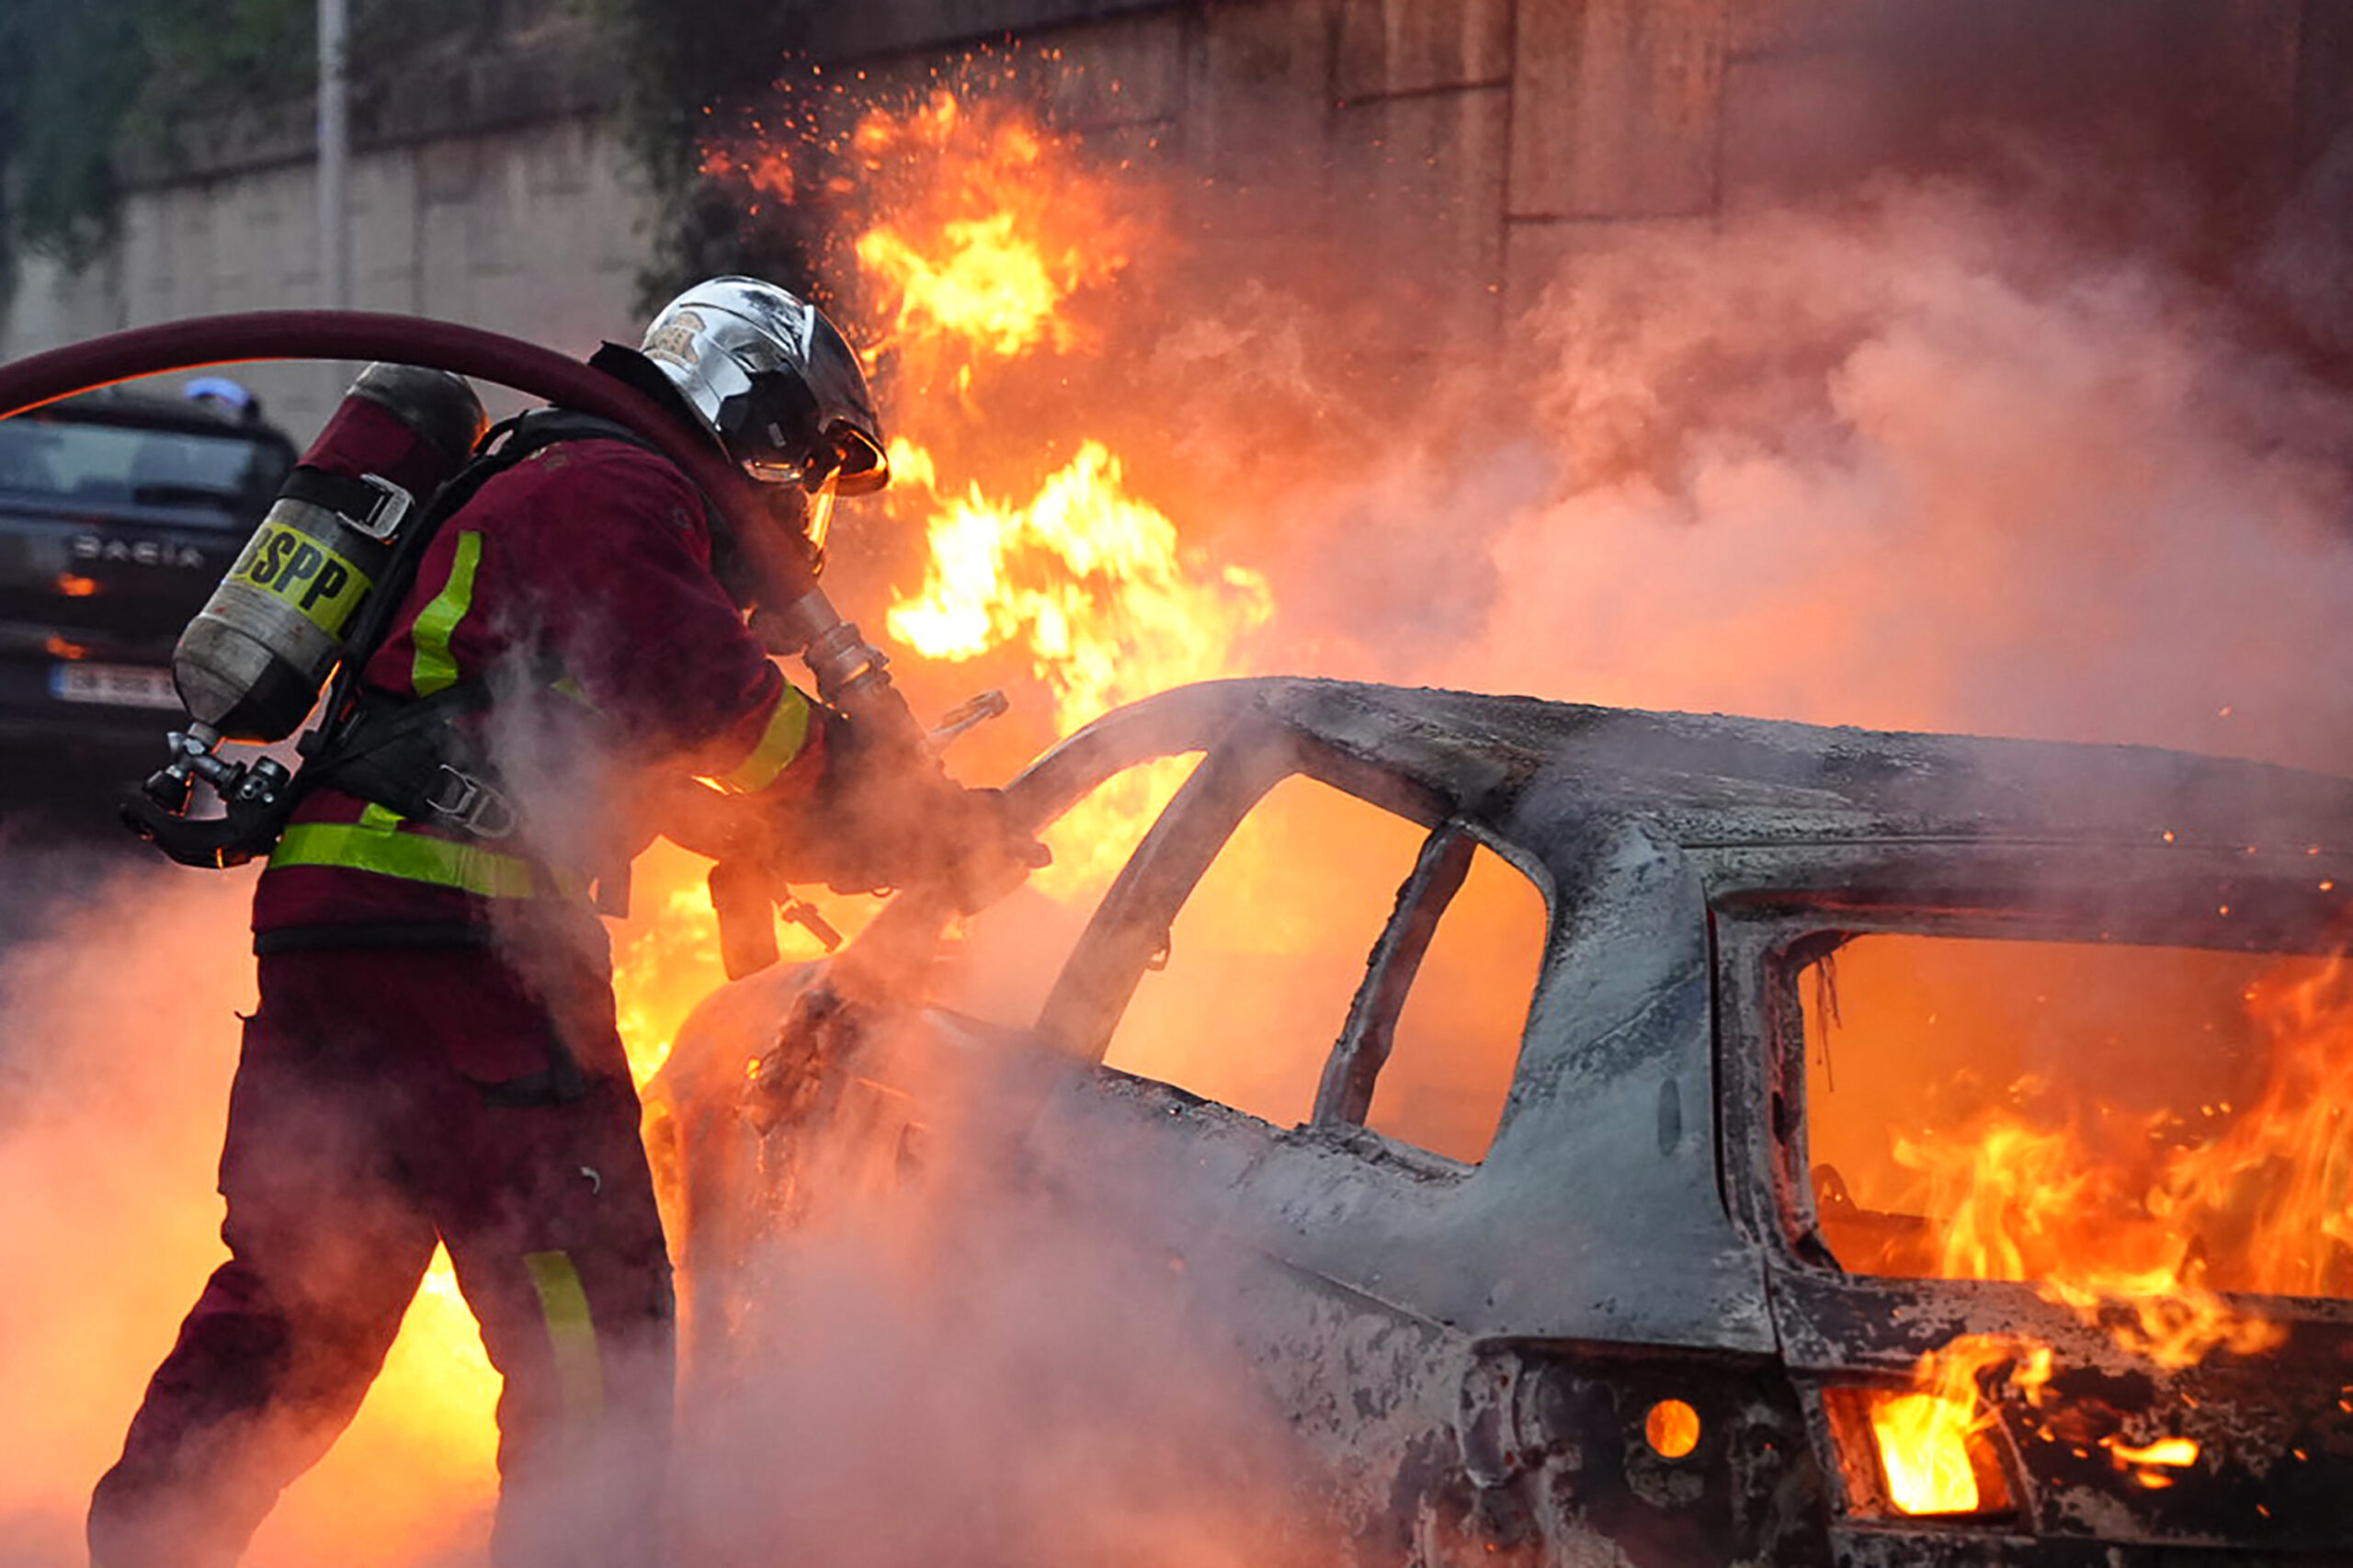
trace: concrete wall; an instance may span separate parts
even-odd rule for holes
[[[487,327],[578,353],[635,331],[637,275],[648,257],[653,205],[633,177],[604,105],[611,87],[582,39],[568,35],[552,45],[482,62],[454,62],[429,77],[377,96],[356,119],[351,197],[355,308],[425,314]],[[197,314],[313,306],[319,301],[316,187],[305,102],[293,116],[279,111],[199,130],[176,157],[133,167],[117,248],[95,266],[74,276],[36,256],[0,329],[0,355],[13,357],[108,330]],[[338,395],[348,369],[278,364],[238,370],[290,433],[307,440]]]
[[[1975,113],[2103,136],[2140,126],[2105,155],[2186,168],[2258,221],[2353,117],[2353,28],[2324,0],[777,0],[796,9],[813,57],[883,82],[917,83],[975,40],[1018,34],[1017,67],[1048,111],[1104,151],[1164,161],[1218,197],[1201,244],[1231,246],[1239,266],[1267,229],[1314,228],[1345,243],[1349,263],[1424,335],[1494,331],[1559,274],[1599,225],[1705,222],[1725,210],[1949,155],[1953,125]],[[358,303],[480,323],[574,348],[627,325],[652,209],[631,182],[608,119],[610,65],[546,6],[542,35],[496,59],[462,60],[369,108],[357,162]],[[77,278],[35,265],[0,340],[12,355],[100,329],[193,312],[308,303],[314,296],[313,192],[302,121],[279,116],[140,176],[119,253]],[[253,375],[297,431],[326,405],[320,377],[283,369]]]
[[[1107,150],[1165,159],[1221,194],[1207,242],[1246,253],[1256,226],[1316,224],[1341,242],[1369,284],[1388,289],[1430,333],[1495,329],[1535,298],[1604,226],[1709,222],[1729,210],[1847,186],[1888,167],[1938,169],[1966,161],[1970,128],[2000,122],[2101,158],[2121,183],[2159,167],[2202,186],[2222,222],[2256,228],[2353,120],[2353,28],[2331,0],[918,0],[849,7],[801,0],[813,53],[880,80],[920,81],[943,60],[1006,28],[1020,37],[1039,98]]]

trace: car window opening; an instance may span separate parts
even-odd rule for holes
[[[1350,1076],[1341,1056],[1370,1028],[1376,1040],[1346,1113],[1323,1119],[1364,1124],[1383,1134],[1469,1163],[1483,1157],[1509,1088],[1543,945],[1547,910],[1533,882],[1492,850],[1464,836],[1460,888],[1424,911],[1437,927],[1377,1020],[1349,1024],[1392,921],[1416,917],[1400,901],[1430,836],[1424,826],[1303,775],[1290,775],[1267,790],[1223,845],[1167,931],[1164,961],[1147,971],[1113,1033],[1105,1065],[1172,1084],[1283,1127],[1310,1121],[1328,1075]]]
[[[2340,1109],[2353,1093],[2353,969],[2340,958],[2173,947],[1873,933],[1804,964],[1794,987],[1804,1024],[1806,1160],[1820,1237],[1841,1267],[1857,1274],[2033,1282],[2104,1296],[2213,1290],[2341,1297],[2353,1293],[2353,1240],[2343,1173],[2353,1159],[2353,1122]]]

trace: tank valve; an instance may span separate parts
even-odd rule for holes
[[[221,757],[214,749],[222,736],[215,728],[195,721],[186,732],[173,732],[167,738],[173,760],[143,781],[142,791],[148,799],[174,815],[185,815],[192,803],[194,784],[202,779],[224,801],[266,806],[274,803],[290,778],[290,772],[274,757],[262,756],[246,765]]]
[[[198,722],[168,737],[173,760],[143,781],[137,795],[125,799],[122,812],[126,825],[180,864],[211,867],[233,866],[266,851],[277,840],[292,773],[277,759],[264,755],[245,764],[221,757],[214,749],[222,737],[218,730]],[[222,816],[199,819],[188,816],[199,780],[211,789],[223,804]]]

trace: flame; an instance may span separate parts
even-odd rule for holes
[[[1013,358],[1042,346],[1067,350],[1078,340],[1074,322],[1062,308],[1074,291],[1110,279],[1128,265],[1126,233],[1104,186],[1060,153],[1068,145],[1023,115],[969,102],[943,89],[910,111],[877,108],[863,116],[850,138],[851,153],[866,172],[899,196],[854,242],[855,256],[883,300],[892,345],[911,351]]]
[[[1057,722],[1066,728],[1125,700],[1176,683],[1227,672],[1233,644],[1271,617],[1271,597],[1264,578],[1239,567],[1211,569],[1181,550],[1175,526],[1162,511],[1126,492],[1121,461],[1099,443],[1087,440],[1067,465],[1049,477],[1027,506],[992,502],[974,484],[961,496],[942,497],[930,529],[931,560],[922,591],[892,606],[886,622],[892,636],[926,656],[958,662],[1013,642],[1027,649],[1034,672],[1052,692]],[[927,456],[900,441],[893,446],[914,483],[929,487],[932,465]]]
[[[2353,1095],[2353,967],[2343,960],[1877,937],[1848,944],[1835,1004],[1826,995],[1813,1014],[1911,1025],[1924,1033],[1867,1031],[1890,1079],[1914,1078],[1897,1112],[1870,1089],[1874,1062],[1849,1061],[1844,1119],[1818,1123],[1817,1158],[1847,1161],[1869,1203],[1841,1189],[1824,1200],[1824,1224],[1843,1262],[1870,1272],[2027,1282],[2154,1366],[2179,1370],[2221,1351],[2249,1357],[2276,1347],[2287,1331],[2246,1295],[2346,1295],[2353,1286],[2353,1256],[2346,1247],[2353,1200],[2353,1137],[2341,1108]],[[1881,1397],[1871,1421],[1894,1506],[1912,1514],[1976,1508],[1966,1443],[1988,1420],[1972,1382],[1994,1352],[1983,1346],[1923,1358],[1911,1392]],[[2137,1444],[2113,1433],[2100,1440],[2116,1470],[2143,1490],[2169,1488],[2201,1455],[2196,1438],[2163,1435]],[[1966,1082],[1975,1065],[2020,1060],[2012,1036],[2022,1018],[2044,1034],[2036,1059],[2063,1065],[2016,1078],[1992,1104]],[[2018,1339],[2010,1381],[2040,1404],[2051,1374],[2051,1347]],[[2080,1033],[2081,1019],[2050,1005],[2065,980],[2079,982],[2103,1040]],[[1889,1119],[1884,1169],[1870,1167],[1867,1125]],[[1933,1104],[1939,1085],[1976,1108],[1941,1124]],[[1936,1077],[1945,1062],[1965,1064],[1950,1083]]]
[[[1170,686],[1238,672],[1241,642],[1273,616],[1272,595],[1263,576],[1187,546],[1176,517],[1130,483],[1127,462],[1103,439],[1072,428],[1057,443],[1073,455],[1055,472],[987,483],[955,455],[1002,447],[973,381],[976,364],[1007,366],[1082,345],[1082,300],[1124,270],[1136,230],[1112,184],[1080,158],[1076,144],[1018,112],[938,91],[912,109],[867,112],[848,141],[875,191],[877,212],[854,241],[861,278],[910,391],[950,387],[956,397],[933,408],[926,440],[891,443],[897,512],[921,527],[928,554],[919,587],[898,595],[885,617],[889,636],[923,657],[955,664],[1002,652],[1024,665],[1049,703],[1055,733],[1065,733],[1109,708]],[[1131,773],[1074,811],[1049,837],[1056,861],[1033,885],[1059,899],[1098,885],[1182,775],[1181,762]],[[1038,431],[1026,430],[1022,448],[1044,445]]]
[[[1236,673],[1237,644],[1273,616],[1271,591],[1263,576],[1187,548],[1175,517],[1130,486],[1126,462],[1101,439],[1075,434],[1069,461],[1037,483],[1026,500],[992,494],[970,473],[946,480],[935,447],[895,439],[891,454],[901,508],[919,511],[929,555],[921,585],[892,604],[885,623],[892,639],[928,659],[961,662],[1012,649],[1048,697],[1056,731],[1065,733],[1111,707],[1173,685]],[[976,112],[945,91],[907,114],[869,113],[852,138],[858,157],[887,182],[923,169],[924,195],[867,228],[855,244],[866,283],[901,347],[921,362],[957,360],[958,426],[987,425],[969,402],[975,359],[1012,360],[1076,342],[1073,297],[1124,268],[1126,227],[1105,184],[1085,174],[1069,143],[999,109]],[[1181,763],[1142,771],[1084,803],[1052,835],[1057,861],[1037,884],[1057,897],[1097,885],[1181,774]]]
[[[1978,1505],[1978,1489],[1965,1443],[1976,1419],[1973,1391],[1966,1402],[1930,1392],[1888,1395],[1873,1408],[1872,1421],[1891,1503],[1904,1513],[1917,1515],[1974,1512]]]
[[[2197,1440],[2182,1437],[2166,1437],[2135,1448],[2112,1436],[2101,1441],[2118,1469],[2145,1489],[2160,1490],[2172,1486],[2175,1478],[2165,1471],[2195,1465],[2202,1450]]]
[[[2123,1170],[2100,1163],[2076,1129],[2038,1130],[2000,1112],[1990,1114],[1973,1140],[1931,1141],[1897,1138],[1895,1162],[1921,1174],[1927,1185],[1926,1212],[1949,1217],[1934,1273],[1948,1278],[2035,1281],[2041,1294],[2097,1324],[2112,1304],[2127,1315],[2108,1326],[2120,1346],[2173,1370],[2196,1364],[2218,1346],[2250,1355],[2279,1344],[2285,1331],[2250,1309],[2234,1305],[2194,1278],[2185,1259],[2188,1234],[2161,1221],[2170,1204],[2165,1186],[2136,1196]],[[2114,1223],[2116,1214],[2146,1213],[2141,1223]],[[2187,1156],[2177,1172],[2196,1163]]]
[[[708,894],[709,860],[664,841],[658,841],[637,858],[632,869],[631,915],[613,928],[616,1019],[635,1083],[642,1089],[666,1062],[678,1030],[693,1009],[724,983],[716,917]],[[825,955],[823,943],[801,926],[779,923],[777,932],[780,962],[804,962]],[[870,900],[827,900],[824,914],[847,937],[862,928],[874,911]]]
[[[2198,1226],[2208,1216],[2246,1212],[2232,1260],[2249,1275],[2245,1289],[2290,1295],[2333,1295],[2353,1291],[2353,1130],[2345,1108],[2353,1102],[2353,968],[2342,952],[2318,962],[2286,961],[2244,994],[2246,1012],[2271,1041],[2271,1071],[2258,1098],[2210,1144],[2184,1152],[2152,1200],[2152,1213],[2180,1226]]]
[[[992,500],[974,483],[961,496],[939,496],[930,455],[904,442],[893,443],[893,467],[936,498],[929,535],[931,557],[922,590],[892,605],[886,623],[893,638],[928,657],[961,662],[1003,646],[1017,647],[1051,700],[1056,727],[1064,733],[1113,706],[1171,686],[1232,673],[1236,644],[1272,616],[1272,597],[1263,577],[1239,567],[1211,568],[1181,547],[1175,525],[1160,509],[1127,492],[1120,460],[1101,445],[1089,440],[1022,506]],[[1055,864],[1038,881],[1051,894],[1097,885],[1144,816],[1164,802],[1184,767],[1176,762],[1132,773],[1086,801],[1057,827]]]
[[[2001,1503],[1982,1498],[1978,1466],[1972,1457],[1972,1439],[1995,1423],[1997,1415],[1981,1395],[1979,1374],[2006,1360],[2019,1364],[2011,1382],[2035,1392],[2049,1379],[2048,1351],[2000,1335],[1972,1334],[1923,1356],[1915,1367],[1913,1392],[1880,1393],[1870,1404],[1870,1420],[1890,1503],[1907,1515],[1968,1514]]]
[[[447,1249],[437,1249],[382,1374],[384,1381],[370,1397],[390,1408],[401,1426],[420,1432],[446,1432],[459,1439],[448,1455],[454,1463],[486,1465],[494,1456],[495,1432],[485,1420],[497,1397],[498,1377],[487,1359],[474,1319],[461,1294]]]
[[[718,144],[703,148],[699,172],[715,181],[739,183],[780,203],[793,200],[799,189],[789,150],[769,145],[741,151]]]
[[[2195,1439],[2171,1436],[2137,1448],[2110,1437],[2102,1444],[2119,1465],[2149,1465],[2178,1468],[2194,1464],[2200,1455],[2200,1446]]]
[[[2097,1027],[2120,1040],[2139,1030],[2154,1042],[2141,1064],[2125,1051],[2063,1081],[2033,1072],[2014,1079],[2004,1096],[1946,1125],[1890,1132],[1880,1212],[1924,1217],[1916,1233],[1836,1243],[1847,1265],[1875,1272],[2033,1282],[2042,1296],[2104,1327],[2122,1348],[2171,1370],[2193,1365],[2218,1350],[2254,1356],[2279,1345],[2287,1331],[2245,1295],[2335,1296],[2353,1292],[2353,1123],[2340,1109],[2353,1096],[2353,968],[2342,957],[2271,959],[2145,949],[2137,960],[2114,949],[2043,944],[2061,957],[2019,960],[2026,945],[1877,937],[1878,954],[1853,952],[1847,978],[1870,988],[1870,1005],[1927,1013],[1917,1062],[2016,1060],[2014,1044],[1983,1031],[2008,1025],[1993,1003],[1966,1017],[1960,990],[2062,984],[2064,963],[2081,958],[2084,982],[2104,998]],[[1933,959],[1938,1004],[1915,987]],[[1827,1133],[1859,1144],[1858,1121]],[[2143,1084],[2114,1081],[2136,1071]]]

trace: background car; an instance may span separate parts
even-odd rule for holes
[[[163,737],[184,715],[168,669],[173,646],[258,522],[298,455],[286,435],[228,400],[109,388],[0,422],[0,789],[11,800],[40,797],[113,775],[137,778],[164,759]]]

